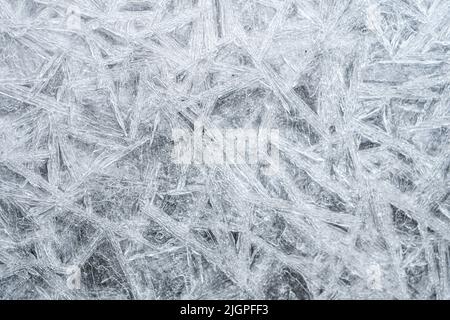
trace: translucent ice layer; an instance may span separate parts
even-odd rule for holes
[[[60,0],[0,0],[0,299],[450,299],[450,127],[450,0]],[[174,132],[201,136],[202,156],[223,156],[216,139],[222,130],[242,130],[252,133],[275,129],[280,136],[262,151],[276,155],[277,171],[269,173],[273,156],[246,162],[245,154],[238,161],[186,162],[174,160]],[[199,122],[203,130],[193,130]]]

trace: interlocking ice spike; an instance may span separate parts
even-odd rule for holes
[[[80,30],[81,28],[81,12],[79,7],[75,5],[71,5],[67,8],[66,15],[66,25],[68,29],[76,30]]]
[[[71,266],[66,269],[66,273],[68,276],[66,282],[67,287],[71,290],[79,290],[81,287],[81,271],[79,267],[77,266]]]
[[[382,289],[382,272],[381,267],[377,264],[372,264],[374,265],[370,265],[367,269],[367,284],[370,289],[381,291]]]

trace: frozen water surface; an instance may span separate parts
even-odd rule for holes
[[[49,0],[0,0],[0,299],[450,299],[450,200],[449,196],[450,76],[450,0],[112,0],[53,1]],[[258,130],[266,127],[279,129],[278,143],[270,144],[270,151],[278,153],[278,171],[268,174],[267,163],[180,164],[173,161],[173,129],[181,129],[195,136],[195,123],[215,128]]]

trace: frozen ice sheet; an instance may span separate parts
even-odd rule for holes
[[[0,0],[0,299],[450,299],[450,202],[449,193],[450,147],[450,0],[98,0]],[[277,129],[280,137],[264,151],[278,157],[250,163],[244,158],[212,165],[201,162],[181,163],[174,162],[174,129],[195,137],[209,134],[208,143],[219,139],[214,130],[259,130],[267,128]],[[278,161],[276,172],[267,170]]]

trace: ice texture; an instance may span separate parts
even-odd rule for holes
[[[0,299],[450,299],[450,200],[449,196],[450,86],[450,0],[247,0],[0,0]],[[278,128],[280,135],[279,144],[270,146],[279,152],[280,169],[274,176],[263,173],[262,164],[182,165],[173,162],[173,129],[192,131],[196,121],[220,128]]]

